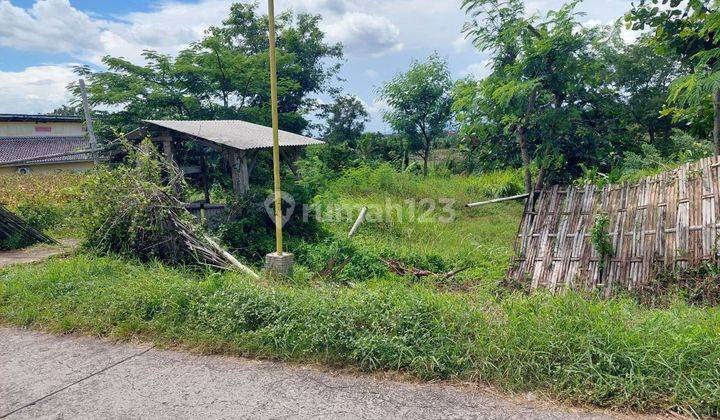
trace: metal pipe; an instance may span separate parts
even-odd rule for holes
[[[494,199],[480,202],[469,203],[465,205],[467,206],[465,207],[475,207],[488,204],[496,203],[513,200],[525,198],[530,196],[530,194],[526,193],[524,194]]]
[[[272,130],[273,140],[273,162],[274,184],[275,220],[276,242],[277,251],[278,255],[282,255],[283,249],[282,227],[283,223],[281,203],[280,157],[278,126],[279,126],[278,117],[277,69],[276,62],[276,40],[275,29],[274,0],[268,0],[269,43],[270,78],[271,90]]]

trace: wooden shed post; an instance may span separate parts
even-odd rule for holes
[[[161,135],[155,139],[158,141],[161,141],[163,146],[163,151],[164,157],[168,165],[173,166],[177,166],[177,163],[174,158],[174,141],[169,131],[166,130],[161,133]],[[174,187],[176,193],[180,193],[180,184],[175,182]],[[169,182],[173,182],[170,179]]]
[[[204,199],[205,203],[210,204],[210,195],[208,181],[208,170],[207,159],[205,154],[205,150],[203,150],[200,159],[201,166],[200,171],[201,169],[202,188],[204,193]]]
[[[161,138],[163,146],[163,150],[165,158],[168,164],[174,164],[174,147],[173,140],[169,132],[163,132],[160,138]]]
[[[230,149],[226,149],[226,155],[230,164],[234,192],[235,198],[239,198],[249,191],[249,175],[246,157],[246,152],[242,150]]]

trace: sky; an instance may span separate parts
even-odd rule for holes
[[[231,0],[0,0],[0,113],[46,113],[69,101],[66,85],[77,77],[72,72],[73,65],[84,64],[102,70],[101,58],[106,55],[121,56],[141,64],[141,52],[146,48],[173,55],[202,36],[205,29],[227,18]],[[477,50],[465,40],[460,30],[466,18],[460,8],[461,0],[276,0],[276,12],[288,9],[322,15],[321,26],[330,42],[341,42],[344,46],[345,59],[340,76],[345,80],[341,85],[345,93],[357,96],[366,106],[370,114],[367,130],[389,131],[381,117],[384,104],[375,95],[377,87],[408,67],[413,59],[424,59],[435,51],[447,59],[454,78],[470,76],[480,78],[487,74],[487,55]],[[610,23],[630,9],[630,0],[585,0],[578,9],[586,14],[579,19],[587,26]],[[561,6],[562,0],[526,0],[527,13],[545,13]],[[260,1],[260,10],[266,10],[266,2]]]

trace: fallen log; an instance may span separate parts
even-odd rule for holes
[[[204,234],[204,240],[217,251],[220,252],[231,265],[250,275],[256,279],[260,279],[260,276],[251,269],[238,261],[234,256],[224,249],[208,236]]]

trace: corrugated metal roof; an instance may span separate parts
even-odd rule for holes
[[[207,120],[203,121],[197,120],[192,121],[176,120],[144,120],[145,122],[153,125],[189,135],[215,143],[225,145],[237,149],[243,150],[272,147],[272,128],[239,120]],[[324,144],[324,142],[289,132],[280,130],[279,135],[280,146],[302,146],[318,144]]]
[[[0,165],[9,162],[25,159],[88,149],[91,147],[88,139],[83,136],[67,136],[65,137],[0,137]],[[79,154],[47,159],[42,159],[33,161],[23,165],[29,165],[58,162],[90,161],[93,157],[89,154]]]

